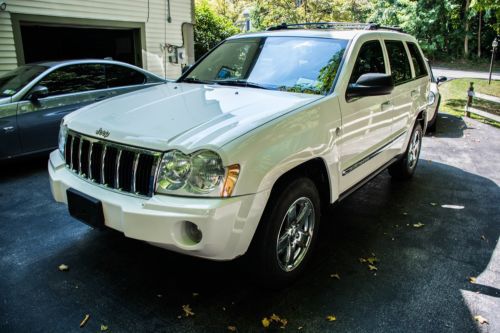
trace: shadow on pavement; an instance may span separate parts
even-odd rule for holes
[[[464,136],[464,130],[469,129],[463,119],[459,117],[450,114],[444,113],[438,113],[437,126],[437,130],[435,133],[431,133],[431,137],[432,136],[443,138],[460,138]]]
[[[11,253],[2,256],[0,284],[3,288],[3,318],[0,328],[16,331],[76,330],[85,313],[92,314],[87,328],[96,331],[102,322],[119,332],[178,331],[221,332],[229,325],[235,325],[243,331],[259,331],[261,318],[275,313],[289,320],[289,328],[304,327],[304,331],[348,331],[367,332],[414,331],[474,331],[475,326],[461,295],[460,290],[477,290],[466,279],[483,271],[489,261],[499,235],[498,227],[491,216],[500,216],[500,192],[498,186],[489,180],[447,165],[422,160],[415,178],[409,183],[392,182],[386,172],[334,208],[324,217],[320,243],[308,271],[297,283],[283,290],[271,292],[257,287],[250,277],[240,273],[244,262],[212,262],[175,254],[122,236],[118,233],[93,231],[68,217],[64,211],[59,212],[61,218],[49,223],[41,223],[36,211],[22,221],[45,242],[33,246],[27,242],[20,248],[11,246],[13,239],[24,236],[4,225],[0,227],[2,253]],[[369,271],[357,258],[374,255],[379,259],[376,272]],[[187,304],[197,313],[194,317],[177,319],[183,314],[182,306]],[[441,204],[464,205],[462,210],[444,209]],[[493,287],[480,290],[498,298],[498,290]],[[62,263],[70,265],[70,272],[59,272],[56,267]],[[335,323],[327,322],[324,317],[334,313],[338,319]],[[421,229],[412,226],[419,222],[425,224]],[[329,277],[338,272],[340,280]]]

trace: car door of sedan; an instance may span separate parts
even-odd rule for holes
[[[19,135],[23,153],[42,151],[57,147],[59,125],[62,118],[67,114],[89,104],[108,97],[109,93],[106,89],[104,66],[100,64],[78,64],[61,67],[51,72],[41,79],[34,88],[41,86],[48,87],[48,96],[33,100],[29,99],[30,93],[26,94],[25,98],[19,102],[17,112],[17,119],[19,131]]]
[[[10,102],[10,96],[0,102],[0,160],[4,159],[20,154],[21,150],[20,145],[17,127],[17,115],[16,117],[17,104]]]

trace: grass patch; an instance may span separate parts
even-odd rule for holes
[[[441,102],[440,111],[441,111],[458,116],[463,116],[467,98],[467,92],[470,82],[474,82],[474,91],[495,96],[500,97],[500,81],[492,81],[490,86],[488,84],[488,80],[474,79],[457,79],[455,80],[451,80],[440,85],[439,88],[442,98]],[[474,98],[473,103],[473,107],[493,114],[500,115],[500,104]],[[500,123],[472,114],[472,118],[494,126],[500,128]]]

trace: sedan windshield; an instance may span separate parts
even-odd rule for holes
[[[48,69],[48,67],[39,65],[23,65],[14,70],[8,72],[0,76],[0,97],[8,97],[13,95],[23,88],[27,84],[36,77],[43,72]]]
[[[346,40],[326,38],[281,37],[253,38],[249,37],[229,40],[220,45],[196,66],[182,81],[196,83],[215,83],[227,85],[244,86],[293,92],[316,94],[325,94],[329,92],[337,73],[347,42]]]

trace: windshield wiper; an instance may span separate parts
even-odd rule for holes
[[[186,78],[181,81],[182,82],[189,83],[206,84],[212,84],[215,82],[211,81],[202,80],[195,78]]]
[[[212,83],[221,84],[219,85],[237,86],[254,88],[265,89],[272,89],[270,88],[260,84],[251,82],[244,80],[217,80]]]

